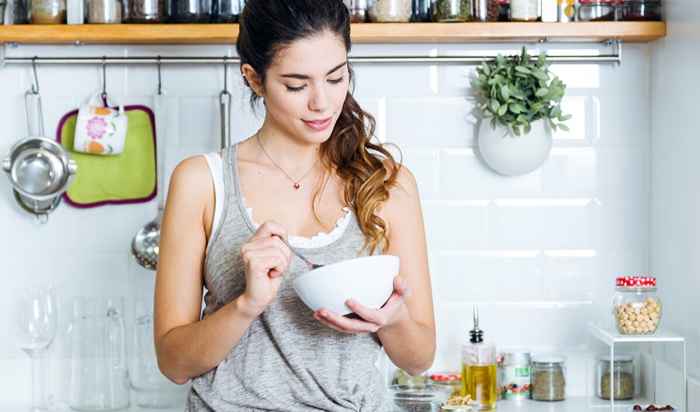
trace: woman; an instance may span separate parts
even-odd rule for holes
[[[278,410],[382,411],[391,409],[382,375],[375,365],[382,347],[394,364],[415,375],[429,368],[434,358],[435,334],[423,221],[415,180],[407,169],[398,165],[384,147],[370,142],[375,121],[359,107],[349,91],[352,73],[347,61],[350,44],[349,14],[341,0],[248,0],[242,15],[237,46],[243,75],[254,100],[261,99],[267,111],[259,132],[222,152],[186,159],[174,170],[162,228],[160,256],[155,293],[155,339],[160,370],[171,380],[180,384],[194,380],[187,404],[188,411]],[[282,239],[299,248],[311,261],[326,264],[373,253],[397,255],[402,260],[392,296],[380,310],[370,309],[351,299],[346,303],[358,316],[343,317],[323,309],[312,313],[300,300],[292,288],[292,280],[308,267],[292,254]],[[200,321],[201,297],[206,286],[205,305]]]

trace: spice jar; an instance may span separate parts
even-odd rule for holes
[[[628,400],[633,398],[635,394],[635,375],[634,360],[631,355],[615,355],[613,362],[613,396],[615,400]],[[610,383],[610,355],[599,356],[596,371],[596,394],[600,399],[609,400],[611,392]]]
[[[611,0],[580,0],[580,2],[577,13],[579,21],[611,21],[615,20],[615,6]]]
[[[238,22],[240,16],[241,10],[241,5],[239,0],[214,0],[213,4],[214,10],[214,21],[221,23],[234,23]]]
[[[531,391],[533,400],[544,401],[560,401],[565,399],[566,392],[565,363],[564,357],[551,355],[533,357],[531,369]]]
[[[212,19],[213,0],[168,0],[166,4],[168,20],[171,22],[182,23],[207,23]]]
[[[431,19],[431,10],[430,12],[431,4],[431,0],[413,0],[412,4],[413,10],[411,21],[416,22],[429,22]]]
[[[412,15],[412,0],[374,0],[368,9],[368,13],[370,21],[375,22],[409,22]]]
[[[621,7],[622,11],[621,19],[627,21],[660,21],[662,17],[661,12],[662,8],[660,0],[626,0]]]
[[[472,0],[436,0],[433,4],[433,13],[432,20],[438,22],[462,22],[469,21],[472,17]]]
[[[513,21],[527,22],[536,21],[540,18],[539,9],[539,0],[510,0],[510,20]]]
[[[31,24],[66,24],[66,0],[31,0]]]
[[[508,22],[510,19],[510,0],[498,0],[499,6],[499,13],[497,19],[497,21],[502,22]]]
[[[97,24],[112,24],[121,23],[122,19],[122,4],[120,0],[88,0],[87,9],[88,7],[88,23]]]
[[[662,307],[661,301],[656,294],[656,279],[652,277],[630,276],[616,278],[616,294],[613,300],[613,313],[618,331],[622,335],[651,334],[656,332],[661,319]]]
[[[125,20],[129,23],[160,23],[165,21],[165,4],[164,0],[128,0],[128,12]]]
[[[362,23],[368,20],[368,0],[345,0],[345,1],[350,12],[351,23]]]
[[[500,375],[501,377],[500,391],[503,399],[527,399],[530,397],[531,367],[531,357],[529,352],[507,352],[503,354],[503,359],[500,365],[501,371]]]

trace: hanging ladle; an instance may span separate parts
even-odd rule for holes
[[[158,209],[156,217],[151,221],[146,224],[137,232],[132,241],[131,247],[131,251],[138,264],[143,267],[150,270],[156,270],[159,257],[159,252],[160,230],[164,207],[164,203],[165,181],[164,177],[165,171],[165,155],[166,151],[164,141],[164,134],[162,130],[164,123],[163,113],[164,107],[162,88],[161,65],[159,55],[157,64],[158,70],[158,82],[157,95],[154,100],[156,117],[156,141],[158,174],[157,197],[157,205]]]

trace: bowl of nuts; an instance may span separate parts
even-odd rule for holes
[[[623,276],[616,279],[617,291],[613,304],[613,313],[618,332],[624,335],[642,335],[655,333],[661,320],[662,306],[660,299],[656,295],[656,279],[652,277],[640,276]]]

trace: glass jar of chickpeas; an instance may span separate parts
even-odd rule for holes
[[[655,333],[660,323],[662,312],[662,303],[656,293],[656,278],[641,276],[626,276],[616,278],[616,292],[613,302],[613,313],[618,332],[624,335],[642,335]]]

